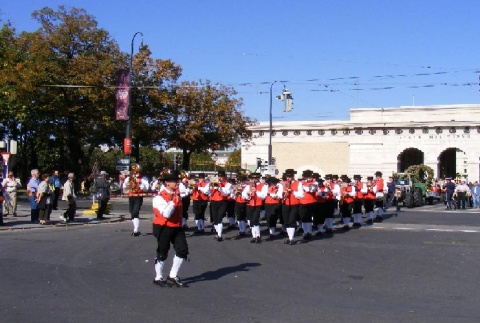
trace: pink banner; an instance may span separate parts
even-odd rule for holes
[[[118,70],[118,76],[117,85],[115,94],[116,102],[116,120],[128,120],[129,118],[128,112],[129,96],[130,75],[129,70]]]

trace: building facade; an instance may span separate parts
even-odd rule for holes
[[[306,169],[310,169],[324,176],[326,173],[369,176],[379,170],[385,175],[404,171],[411,165],[424,164],[430,166],[435,172],[435,178],[440,179],[446,177],[461,177],[473,182],[479,180],[480,172],[480,105],[450,105],[363,109],[350,109],[350,121],[302,121],[274,122],[272,126],[272,154],[279,176],[286,168],[294,168],[300,173]],[[256,169],[257,159],[268,160],[269,122],[263,122],[251,128],[253,134],[252,143],[242,143],[242,168]]]

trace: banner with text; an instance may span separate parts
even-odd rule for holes
[[[118,70],[118,76],[115,96],[116,98],[116,120],[128,120],[129,118],[128,111],[129,97],[130,75],[129,70]]]

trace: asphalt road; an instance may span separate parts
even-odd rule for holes
[[[234,240],[235,232],[227,232],[225,242],[215,242],[212,235],[189,236],[190,262],[184,264],[179,274],[190,287],[186,288],[162,288],[152,284],[156,243],[151,234],[150,200],[146,199],[141,220],[142,237],[130,237],[131,225],[129,221],[93,225],[0,231],[0,322],[348,322],[479,322],[478,288],[480,261],[480,212],[476,210],[445,211],[440,204],[394,213],[388,211],[384,223],[344,232],[338,228],[332,238],[317,239],[291,246],[283,244],[283,238],[251,245],[247,239]],[[114,201],[114,209],[121,213],[126,206],[126,200]],[[173,254],[172,250],[165,271],[169,270]]]

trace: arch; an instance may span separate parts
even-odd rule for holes
[[[437,161],[438,161],[437,168],[437,173],[439,178],[443,178],[448,177],[456,178],[457,173],[464,174],[463,164],[458,160],[466,158],[464,155],[464,151],[459,148],[455,147],[449,147],[442,151],[439,155]]]
[[[419,165],[424,163],[424,152],[416,148],[410,147],[411,148],[407,148],[400,153],[397,158],[397,172],[400,173],[404,173],[407,168],[413,165]]]

